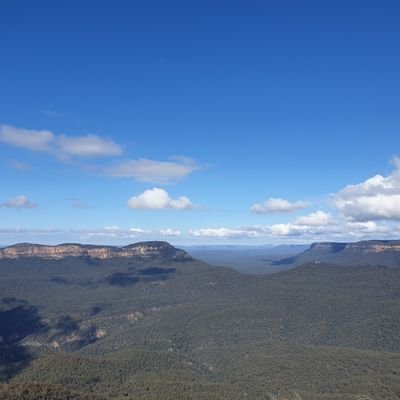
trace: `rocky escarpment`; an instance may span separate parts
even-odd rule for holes
[[[141,242],[122,247],[73,244],[62,244],[53,246],[24,243],[18,244],[0,249],[0,259],[14,259],[32,257],[47,259],[60,259],[68,257],[84,257],[100,259],[107,259],[119,257],[132,258],[143,260],[152,259],[156,259],[172,261],[182,261],[191,259],[191,256],[183,250],[178,249],[166,242],[157,242]]]
[[[372,240],[347,243],[325,242],[312,244],[310,248],[294,257],[277,261],[275,265],[285,265],[296,266],[308,263],[330,263],[340,265],[363,265],[380,266],[396,268],[400,267],[400,241],[396,240]]]
[[[384,241],[373,240],[369,241],[365,241],[346,243],[328,242],[316,243],[312,244],[308,251],[324,251],[332,253],[337,253],[346,250],[356,252],[365,252],[376,253],[390,251],[400,251],[400,241]]]

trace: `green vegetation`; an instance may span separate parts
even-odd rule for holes
[[[323,264],[310,264],[289,271],[263,276],[243,275],[227,268],[216,268],[194,260],[182,262],[134,262],[129,259],[93,260],[78,257],[54,261],[36,259],[0,260],[0,303],[0,372],[4,383],[0,390],[0,399],[144,399],[148,400],[197,399],[268,399],[271,392],[281,399],[326,400],[354,400],[356,396],[367,395],[375,400],[400,398],[400,269],[366,266],[343,267]]]
[[[30,382],[26,384],[0,384],[0,400],[74,400],[106,400],[106,398],[100,395],[88,394],[73,391],[61,386]]]

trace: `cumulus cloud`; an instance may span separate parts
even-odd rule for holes
[[[235,228],[236,227],[203,228],[190,230],[189,233],[192,237],[206,237],[218,239],[226,239],[257,238],[272,243],[279,242],[300,243],[324,241],[355,241],[359,240],[376,239],[378,235],[380,239],[389,239],[400,235],[400,224],[394,224],[390,221],[382,221],[378,223],[374,221],[360,222],[349,221],[342,218],[335,219],[331,214],[321,211],[317,211],[310,214],[298,218],[288,223],[284,223],[268,225],[247,226]]]
[[[28,130],[6,125],[0,125],[0,141],[9,145],[27,149],[32,151],[48,153],[61,158],[78,157],[117,156],[121,154],[122,150],[121,146],[115,143],[110,139],[105,139],[96,135],[90,134],[83,136],[68,136],[63,134],[57,135],[50,131],[46,130]]]
[[[261,238],[272,239],[281,237],[296,236],[318,236],[322,234],[338,232],[336,222],[330,214],[319,210],[308,215],[300,217],[289,223],[258,226],[254,226],[235,228],[225,228],[227,227],[194,229],[189,231],[189,234],[194,237],[234,238]]]
[[[396,169],[388,176],[376,175],[358,184],[348,185],[333,196],[332,203],[342,214],[347,219],[360,222],[383,220],[400,220],[400,162],[397,157],[394,161]]]
[[[290,212],[294,211],[308,207],[308,203],[302,201],[290,202],[287,200],[279,198],[271,198],[260,204],[254,204],[250,209],[250,211],[257,214],[261,214],[283,212]]]
[[[268,231],[273,235],[282,236],[291,236],[308,234],[312,234],[317,235],[323,233],[331,232],[337,230],[332,228],[336,223],[333,218],[330,214],[323,211],[319,210],[308,215],[302,216],[296,219],[292,222],[284,224],[274,224],[265,230]]]
[[[10,208],[21,209],[30,209],[35,208],[38,206],[34,202],[30,201],[27,196],[23,195],[20,195],[13,198],[11,198],[2,203],[0,203],[0,207]]]
[[[184,196],[179,197],[175,199],[171,198],[167,191],[163,189],[159,188],[153,188],[145,191],[141,194],[137,196],[131,197],[128,201],[128,207],[134,209],[149,209],[156,210],[167,209],[184,210],[193,209],[195,206],[188,197]]]
[[[318,211],[311,213],[308,215],[299,217],[295,220],[294,224],[300,226],[323,226],[332,225],[334,222],[332,215],[329,213],[323,212],[325,211],[318,210]]]
[[[126,160],[105,168],[103,172],[105,175],[116,178],[133,178],[139,181],[164,184],[181,180],[186,177],[194,171],[201,169],[192,159],[185,157],[176,157],[171,161],[158,161],[141,158],[136,160]]]
[[[360,222],[345,221],[344,224],[345,231],[350,233],[355,236],[370,234],[389,234],[394,231],[392,226],[385,224],[379,224],[374,221]]]

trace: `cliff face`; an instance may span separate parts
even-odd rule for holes
[[[374,242],[370,243],[366,242],[360,242],[358,245],[356,244],[351,243],[346,246],[347,249],[357,251],[371,252],[376,253],[388,251],[400,251],[400,243],[396,242],[380,242],[382,243]]]
[[[347,250],[347,251],[369,253],[377,253],[391,251],[400,251],[400,241],[359,241],[361,242],[349,243],[337,243],[333,242],[317,243],[312,244],[309,251],[314,251],[318,250],[332,253],[336,253]]]
[[[107,259],[119,257],[134,258],[142,260],[151,259],[163,259],[173,261],[182,261],[191,259],[190,255],[184,251],[176,248],[166,242],[140,242],[120,248],[112,246],[103,246],[72,244],[62,244],[54,246],[32,244],[26,243],[18,244],[0,249],[0,259],[15,259],[25,257],[36,257],[46,259],[61,259],[67,257],[86,257],[100,259]]]
[[[339,265],[359,265],[382,266],[393,268],[400,268],[400,240],[368,240],[363,241],[350,243],[343,243],[329,242],[315,243],[307,250],[294,257],[278,261],[276,265],[286,265],[297,266],[308,263],[327,263]]]

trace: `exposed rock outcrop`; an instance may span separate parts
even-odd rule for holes
[[[183,250],[178,249],[166,242],[155,241],[153,242],[141,242],[122,247],[73,244],[62,244],[53,246],[24,243],[18,244],[0,249],[0,259],[14,259],[26,257],[36,257],[46,259],[60,259],[68,257],[85,257],[99,259],[107,259],[119,257],[134,258],[142,260],[153,259],[158,259],[172,261],[182,261],[191,259],[191,256]]]
[[[356,252],[369,252],[376,253],[388,251],[400,251],[400,241],[382,241],[372,240],[370,241],[365,241],[346,243],[329,242],[315,243],[311,245],[309,251],[313,251],[318,250],[327,251],[332,253],[336,253],[344,250],[348,250]]]
[[[312,244],[309,249],[293,257],[274,262],[278,265],[298,266],[303,264],[316,262],[319,263],[328,263],[340,265],[363,265],[380,266],[396,268],[400,267],[400,241],[396,240],[371,240],[365,241],[347,243],[325,242]]]

